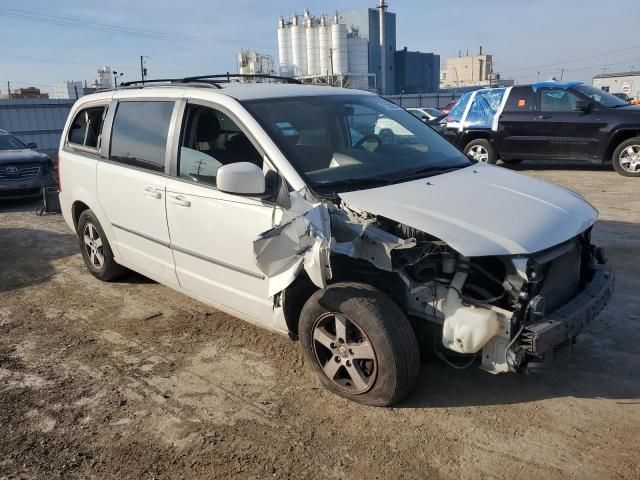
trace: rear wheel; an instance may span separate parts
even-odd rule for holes
[[[496,164],[497,160],[497,152],[492,143],[488,139],[480,138],[471,141],[466,145],[464,151],[467,156],[474,160],[485,163]]]
[[[307,301],[301,313],[299,331],[305,360],[322,385],[329,391],[353,401],[371,406],[390,406],[401,400],[413,389],[419,375],[420,357],[416,336],[403,312],[387,295],[367,285],[356,283],[339,283],[317,292]]]
[[[612,163],[615,170],[620,174],[624,176],[635,177],[640,177],[640,137],[634,137],[623,142],[617,147],[612,156]]]
[[[117,279],[125,273],[126,269],[115,262],[113,253],[105,234],[93,212],[90,210],[84,210],[80,216],[78,222],[78,231],[79,243],[84,261],[87,268],[96,278],[105,281],[111,281]]]

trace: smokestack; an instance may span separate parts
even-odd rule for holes
[[[380,40],[381,66],[381,71],[380,80],[381,84],[380,89],[382,94],[386,94],[386,77],[387,71],[386,52],[385,23],[385,14],[387,6],[384,0],[378,0],[379,20],[379,26],[380,30],[379,34]]]

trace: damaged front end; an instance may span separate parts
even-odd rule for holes
[[[274,297],[276,311],[281,307],[282,295],[304,270],[315,287],[322,288],[335,281],[360,281],[375,286],[389,295],[414,322],[426,322],[435,326],[439,341],[432,346],[440,357],[463,354],[473,359],[481,355],[481,368],[492,373],[522,371],[529,363],[538,361],[558,346],[572,341],[584,325],[597,315],[610,297],[613,286],[613,275],[601,251],[590,244],[590,229],[560,245],[535,254],[467,257],[454,250],[444,241],[407,225],[351,207],[343,201],[332,202],[324,200],[292,220],[263,233],[253,244],[257,265],[269,280],[269,295]]]

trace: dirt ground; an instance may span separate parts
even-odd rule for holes
[[[579,479],[640,478],[640,258],[640,182],[622,177],[608,169],[584,165],[524,163],[516,169],[579,191],[600,210],[601,218],[593,238],[606,248],[617,272],[616,294],[598,321],[581,334],[573,352],[561,355],[553,368],[535,375],[493,376],[477,369],[457,371],[435,360],[424,364],[418,389],[395,409],[368,408],[340,399],[320,389],[305,367],[297,342],[252,327],[133,273],[114,284],[102,284],[85,271],[75,238],[58,215],[36,217],[29,202],[11,202],[0,205],[0,478],[186,478],[317,478],[346,479],[574,478]]]

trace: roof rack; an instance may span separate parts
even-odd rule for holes
[[[195,84],[206,85],[219,89],[223,87],[219,83],[231,83],[235,80],[244,79],[253,79],[274,80],[290,84],[302,84],[299,80],[293,78],[266,74],[235,74],[227,72],[226,74],[218,74],[194,76],[182,78],[141,80],[120,83],[120,87],[131,87],[135,86],[139,87],[148,84],[166,84],[170,85],[187,84]]]

